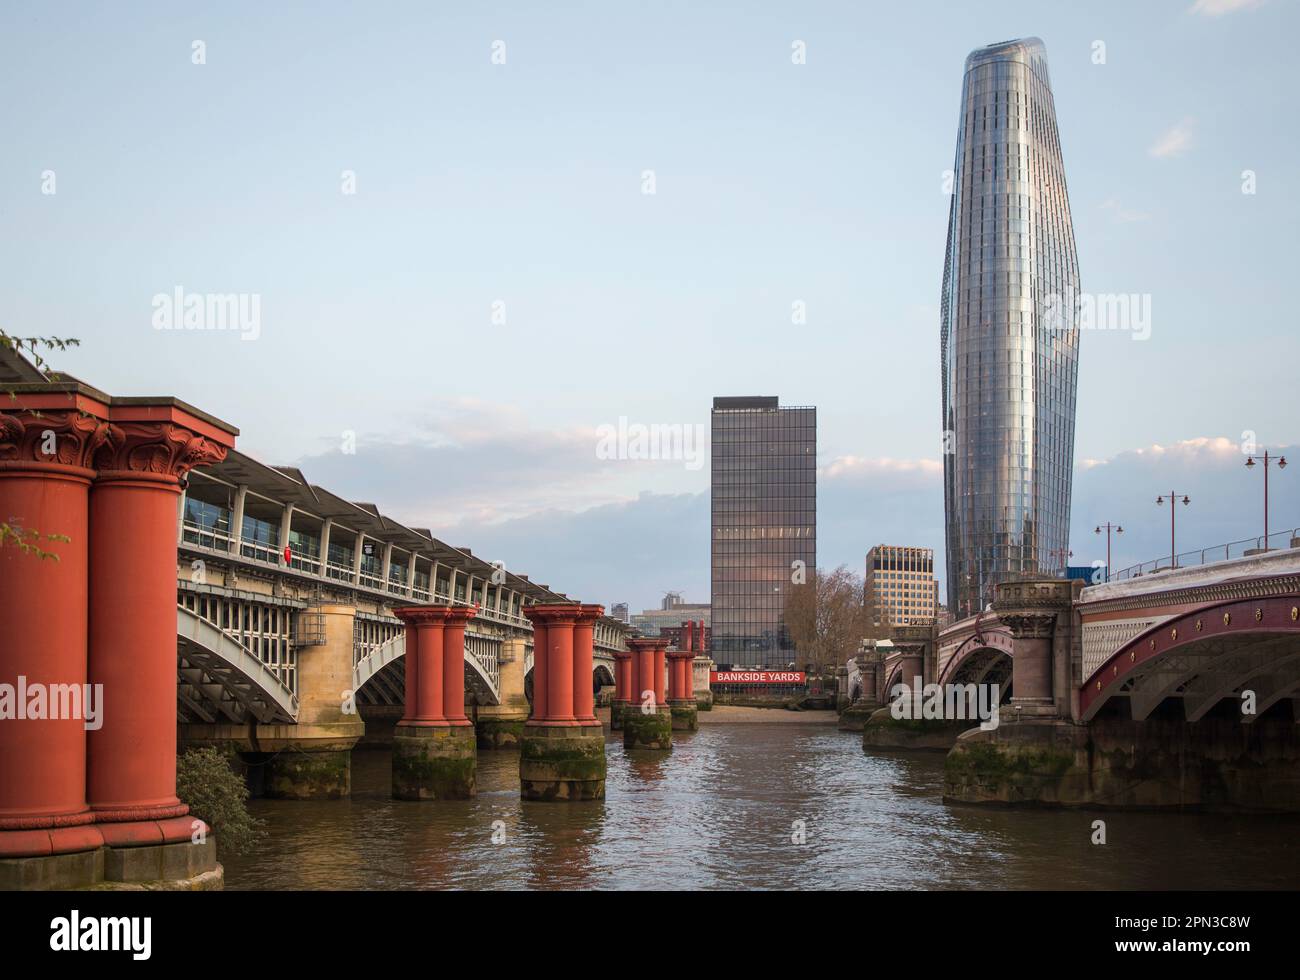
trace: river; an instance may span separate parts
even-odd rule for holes
[[[252,854],[222,857],[228,889],[1055,889],[1226,889],[1293,888],[1300,885],[1300,817],[1154,812],[1032,810],[944,805],[941,799],[942,753],[863,753],[859,737],[824,725],[712,724],[678,738],[671,755],[626,754],[617,735],[607,741],[607,800],[580,804],[521,803],[516,752],[479,752],[476,800],[416,803],[389,799],[390,757],[385,750],[354,751],[352,799],[333,802],[251,801],[251,809],[266,822],[266,836]],[[1105,820],[1106,844],[1094,844],[1094,820]]]

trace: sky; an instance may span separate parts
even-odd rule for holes
[[[1244,469],[1243,441],[1284,452],[1299,442],[1294,281],[1298,218],[1295,0],[1152,0],[1142,3],[398,3],[61,5],[11,2],[0,8],[0,91],[7,151],[0,157],[0,326],[12,333],[77,337],[82,346],[53,359],[55,366],[116,395],[173,394],[241,428],[239,448],[269,463],[299,465],[310,480],[585,600],[653,607],[667,589],[709,599],[708,461],[695,450],[647,460],[602,450],[602,435],[618,425],[707,427],[713,395],[778,395],[784,404],[818,406],[818,560],[861,570],[866,550],[881,542],[942,548],[938,304],[964,56],[977,46],[1034,34],[1046,42],[1084,291],[1147,297],[1151,332],[1085,331],[1081,343],[1072,544],[1077,565],[1105,558],[1095,523],[1123,523],[1115,568],[1169,552],[1168,513],[1154,498],[1173,489],[1193,499],[1177,516],[1180,552],[1262,532],[1262,474]],[[180,298],[241,294],[246,318],[164,330]],[[1271,471],[1271,527],[1300,526],[1300,471]]]

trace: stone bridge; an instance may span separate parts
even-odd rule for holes
[[[867,643],[857,659],[862,695],[856,715],[912,692],[918,682],[942,693],[951,685],[997,685],[1000,705],[996,726],[947,717],[899,722],[889,711],[873,711],[863,733],[865,746],[951,746],[945,794],[954,800],[1130,806],[1190,805],[1300,810],[1300,743],[1297,739],[1300,691],[1300,548],[1295,547],[1087,587],[1077,581],[1033,577],[998,585],[990,610],[938,630],[928,627],[900,628],[887,640]]]

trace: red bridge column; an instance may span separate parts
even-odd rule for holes
[[[669,662],[669,676],[670,686],[668,697],[672,730],[677,731],[694,731],[698,729],[698,710],[693,691],[693,674],[694,652],[688,645],[686,649],[669,651],[667,655]]]
[[[0,643],[0,683],[13,686],[15,712],[26,713],[28,698],[19,690],[24,683],[32,690],[74,690],[81,716],[35,719],[21,716],[0,720],[0,757],[5,771],[0,783],[0,860],[92,850],[104,844],[86,802],[86,726],[88,551],[88,490],[94,474],[88,465],[105,427],[101,420],[70,411],[4,414],[0,403],[0,518],[25,542],[57,557],[57,561],[24,549],[13,538],[0,542],[0,620],[5,638]],[[49,539],[49,535],[67,537],[66,541]]]
[[[664,689],[664,667],[667,638],[637,637],[627,641],[632,652],[632,676],[635,683],[631,693],[631,701],[623,716],[624,749],[670,750],[672,745],[671,709],[666,700]]]
[[[615,651],[615,690],[611,710],[611,730],[621,730],[623,722],[623,715],[629,706],[631,686],[631,672],[633,656],[631,651]]]
[[[194,467],[221,461],[233,443],[233,435],[167,404],[113,407],[106,440],[95,455],[98,472],[90,496],[89,634],[88,680],[103,689],[103,725],[87,735],[87,796],[106,843],[116,846],[153,845],[190,840],[196,824],[176,795],[177,728],[176,723],[177,644],[176,637],[176,511],[181,479]]]
[[[446,607],[415,606],[394,608],[392,613],[405,624],[405,696],[403,717],[397,725],[412,728],[445,726],[446,720],[443,710],[443,680],[444,634]]]
[[[595,717],[594,700],[594,625],[604,613],[604,606],[583,604],[575,621],[573,647],[573,663],[574,717],[580,726],[602,728],[600,721]]]
[[[472,728],[472,723],[465,714],[465,634],[468,621],[477,616],[477,605],[466,607],[452,607],[448,610],[444,637],[443,662],[443,713],[451,727]]]
[[[406,624],[406,695],[404,716],[394,730],[392,773],[392,794],[395,799],[414,800],[465,799],[476,795],[476,744],[472,725],[464,714],[464,624],[477,613],[475,608],[447,606],[407,606],[393,609],[393,613]]]
[[[522,610],[534,627],[534,691],[533,712],[524,728],[521,744],[521,797],[530,800],[604,799],[606,773],[603,732],[591,707],[591,642],[589,628],[585,633],[576,628],[592,608],[573,603],[534,604]],[[587,677],[579,690],[577,675],[585,661]],[[575,712],[589,714],[591,718],[576,716]]]
[[[533,607],[524,607],[524,615],[532,622],[534,639],[533,678],[533,696],[530,716],[527,723],[544,721],[547,716],[548,659],[547,650],[548,639],[546,620],[542,614],[533,615],[528,611]]]
[[[548,644],[548,713],[544,723],[550,725],[577,725],[574,715],[575,694],[573,673],[574,627],[580,607],[573,605],[551,607],[547,624]]]

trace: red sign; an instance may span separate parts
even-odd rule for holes
[[[805,673],[793,671],[711,671],[710,676],[710,684],[729,683],[784,684],[803,684],[805,680]]]

